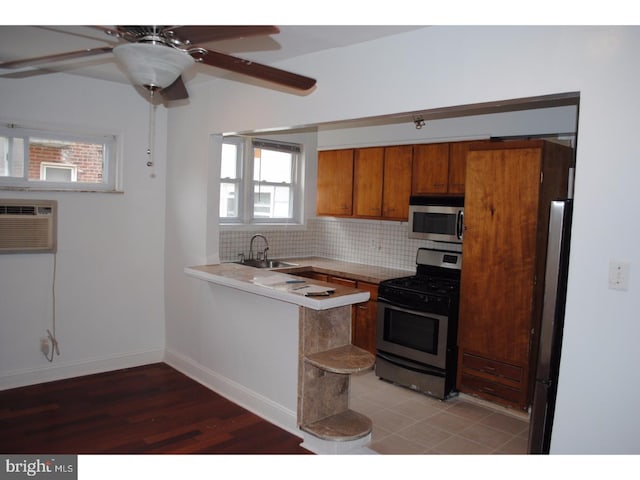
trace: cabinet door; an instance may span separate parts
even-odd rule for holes
[[[322,281],[327,282],[329,278],[330,277],[326,274],[321,273],[312,271],[305,271],[303,272],[295,272],[294,275],[303,277]]]
[[[449,155],[449,143],[441,143],[437,144],[422,144],[413,146],[413,167],[412,190],[412,195],[418,195],[440,193],[447,193],[448,183]]]
[[[351,216],[353,209],[352,197],[353,187],[353,161],[354,152],[352,148],[344,150],[318,151],[317,190],[317,215]]]
[[[364,303],[356,305],[355,312],[355,317],[352,326],[352,344],[363,349],[368,351],[374,355],[376,354],[376,327],[377,301],[370,300]]]
[[[465,190],[466,162],[466,158],[471,142],[456,142],[450,144],[450,149],[448,179],[448,193],[457,194],[463,194]]]
[[[380,217],[382,212],[382,195],[383,175],[384,147],[375,147],[369,148],[356,149],[355,153],[354,174],[354,215],[364,217]]]
[[[466,163],[468,151],[474,146],[478,146],[487,142],[482,140],[476,141],[450,142],[448,174],[448,193],[453,194],[465,194]]]
[[[333,276],[328,276],[327,280],[328,282],[336,284],[353,288],[356,288],[357,284],[357,281],[352,279],[345,278]]]
[[[461,279],[459,340],[460,346],[492,358],[523,365],[528,363],[534,281],[538,201],[540,185],[541,150],[537,148],[470,151],[467,157],[467,168],[465,205],[464,262]]]
[[[370,295],[369,301],[356,305],[355,312],[352,324],[352,344],[366,350],[375,355],[376,353],[376,333],[377,311],[377,297],[378,285],[366,282],[358,281],[357,286],[358,289],[369,291]]]
[[[386,147],[384,155],[384,167],[383,190],[382,217],[390,219],[394,219],[406,221],[408,217],[409,198],[411,194],[412,162],[412,146],[397,146],[393,147]]]

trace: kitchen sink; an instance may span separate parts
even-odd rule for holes
[[[296,264],[278,260],[261,260],[247,259],[247,260],[235,262],[234,263],[253,267],[258,268],[283,268],[299,266]]]

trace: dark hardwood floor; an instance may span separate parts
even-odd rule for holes
[[[299,446],[301,439],[227,400],[167,365],[162,363],[8,390],[0,392],[0,451],[4,454],[84,454],[113,453],[152,454],[156,453],[187,454],[304,454],[310,452]]]

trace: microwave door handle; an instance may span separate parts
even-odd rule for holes
[[[463,232],[464,214],[464,213],[461,209],[459,212],[458,210],[457,221],[457,237],[460,241],[462,238]]]

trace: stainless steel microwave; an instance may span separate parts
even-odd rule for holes
[[[409,238],[455,243],[462,243],[464,223],[464,197],[442,196],[412,196],[410,199],[408,223],[409,227]]]

